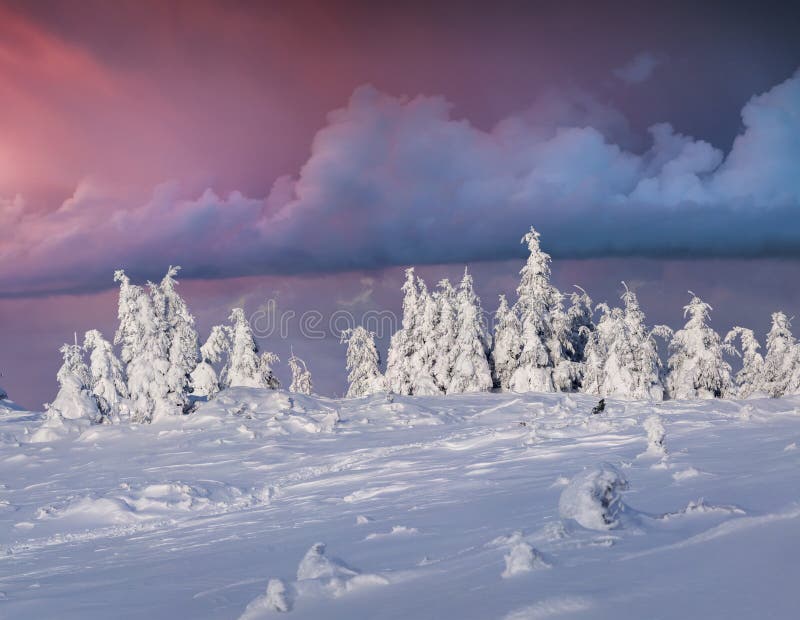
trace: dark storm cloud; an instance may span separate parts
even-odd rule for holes
[[[162,184],[145,204],[127,203],[113,191],[87,181],[56,212],[28,215],[16,199],[0,212],[0,225],[18,232],[3,245],[0,282],[6,295],[60,287],[93,287],[119,266],[131,265],[136,275],[155,276],[169,263],[183,264],[187,276],[212,278],[245,275],[343,271],[413,263],[426,264],[505,259],[522,255],[518,239],[531,224],[541,229],[546,248],[558,257],[636,256],[799,257],[800,249],[800,76],[796,75],[753,99],[742,110],[743,129],[727,153],[704,141],[679,134],[667,123],[650,127],[650,148],[637,154],[614,141],[624,132],[624,118],[587,97],[560,100],[552,94],[522,113],[505,118],[487,132],[454,115],[444,97],[393,97],[366,86],[356,90],[346,107],[329,114],[327,125],[315,136],[309,158],[296,177],[281,177],[264,200],[233,192],[223,198],[209,189],[196,198],[186,198],[178,183]]]

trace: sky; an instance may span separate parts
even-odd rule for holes
[[[93,326],[113,334],[115,314],[112,271],[124,267],[136,281],[159,278],[170,264],[182,265],[182,288],[204,336],[237,303],[254,313],[271,299],[296,313],[397,309],[403,266],[417,264],[432,284],[442,276],[456,278],[469,263],[487,308],[494,308],[498,292],[511,293],[524,252],[518,240],[531,224],[540,230],[560,287],[582,284],[597,300],[615,301],[622,280],[635,281],[652,320],[678,326],[688,286],[715,304],[720,329],[740,322],[765,330],[772,310],[800,311],[794,291],[800,272],[800,11],[792,3],[520,2],[147,2],[0,0],[0,344],[0,383],[20,402],[34,407],[54,396],[59,343]],[[321,393],[344,390],[343,348],[332,334],[321,340],[264,333],[261,344],[287,357],[290,348],[306,357]]]

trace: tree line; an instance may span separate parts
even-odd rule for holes
[[[665,325],[648,326],[635,292],[626,287],[618,307],[594,303],[586,291],[579,287],[567,297],[551,283],[551,257],[541,249],[539,233],[532,227],[522,240],[529,252],[512,305],[500,294],[493,330],[485,326],[481,304],[468,269],[456,288],[445,278],[432,292],[411,267],[404,272],[402,326],[391,338],[384,373],[373,334],[362,327],[346,330],[340,340],[347,345],[348,398],[384,392],[427,396],[488,391],[537,392],[577,392],[624,399],[746,398],[760,393],[774,397],[800,392],[800,347],[792,334],[790,319],[782,312],[774,312],[764,355],[752,330],[736,326],[723,338],[708,325],[712,307],[692,292],[684,311],[685,325],[675,332]],[[260,351],[243,308],[233,308],[226,324],[214,326],[201,347],[192,314],[177,290],[178,267],[170,267],[161,282],[138,286],[120,269],[113,278],[119,284],[118,325],[112,344],[96,329],[86,333],[82,343],[65,344],[61,349],[63,363],[57,374],[59,393],[47,407],[49,414],[105,422],[147,423],[159,417],[189,413],[197,403],[231,387],[280,388],[273,369],[279,358],[273,353]],[[314,385],[306,363],[292,354],[288,362],[292,375],[290,391],[310,395]],[[728,356],[742,357],[741,369],[733,375]],[[660,355],[659,339],[666,344],[666,363]]]
[[[391,337],[385,374],[381,374],[373,335],[360,327],[346,335],[348,345],[347,362],[350,385],[348,396],[360,396],[382,391],[418,395],[448,394],[494,390],[520,392],[582,392],[603,397],[651,400],[713,398],[746,398],[760,393],[775,397],[800,391],[800,348],[792,334],[790,319],[782,312],[774,312],[764,355],[752,330],[736,326],[723,338],[708,325],[712,307],[692,292],[684,311],[685,326],[675,332],[666,325],[648,326],[635,292],[625,286],[618,307],[594,303],[582,287],[566,297],[551,282],[551,257],[541,249],[539,234],[533,227],[522,239],[530,255],[521,270],[516,302],[511,306],[501,294],[492,332],[479,319],[484,314],[467,270],[457,289],[443,279],[432,294],[413,268],[407,269],[403,292],[403,326]],[[742,357],[742,368],[733,375],[728,356]],[[659,339],[666,344],[666,364],[660,355]]]

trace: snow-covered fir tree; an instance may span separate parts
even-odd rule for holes
[[[306,363],[292,353],[288,361],[289,366],[292,375],[292,379],[289,390],[291,392],[310,395],[312,392],[312,381],[311,374],[308,369]]]
[[[486,391],[492,388],[492,379],[485,348],[486,339],[481,313],[480,300],[474,292],[472,277],[466,269],[457,293],[458,327],[455,342],[454,364],[450,383],[447,390],[448,394]]]
[[[759,352],[760,346],[752,330],[747,328],[736,326],[725,336],[725,342],[733,346],[736,339],[740,338],[741,348],[740,355],[742,359],[742,367],[735,377],[735,394],[737,398],[745,399],[762,390],[764,370],[764,358]]]
[[[595,328],[593,319],[594,315],[591,298],[585,290],[575,285],[577,291],[570,294],[571,304],[567,311],[567,321],[571,348],[567,351],[569,359],[575,362],[583,362],[585,358],[584,354],[585,348],[591,334]]]
[[[158,349],[166,351],[166,368],[164,372],[167,390],[166,399],[169,404],[168,410],[170,414],[182,414],[187,412],[189,406],[188,383],[188,378],[182,374],[182,370],[172,359],[172,350],[173,334],[167,314],[167,303],[165,291],[160,285],[148,280],[147,285],[151,299],[155,328],[153,334],[153,338],[158,340]]]
[[[100,423],[103,417],[96,400],[91,391],[89,371],[84,361],[82,348],[77,344],[64,344],[60,350],[63,357],[63,363],[57,374],[59,390],[54,401],[46,406],[49,418],[82,419],[88,420],[93,423]]]
[[[521,322],[521,349],[518,366],[511,379],[511,389],[518,392],[536,391],[541,392],[551,392],[566,387],[563,383],[570,382],[574,373],[570,370],[560,372],[557,378],[559,387],[554,380],[554,370],[564,362],[568,362],[569,341],[561,294],[550,282],[550,256],[541,249],[539,241],[540,234],[532,227],[522,240],[528,246],[529,254],[526,264],[520,272],[521,280],[517,290],[518,298],[515,307]]]
[[[495,322],[492,355],[493,363],[492,367],[494,387],[504,390],[510,390],[512,376],[517,367],[521,346],[521,327],[519,319],[513,309],[509,308],[505,295],[499,295],[500,302],[495,315]]]
[[[675,332],[669,347],[671,354],[668,362],[669,368],[668,384],[670,397],[675,399],[720,398],[730,395],[731,385],[731,367],[723,357],[723,353],[734,353],[731,346],[721,341],[719,336],[707,323],[711,306],[690,291],[692,298],[689,304],[684,307],[684,315],[688,320],[684,328]]]
[[[99,330],[91,330],[85,333],[83,349],[89,353],[89,370],[91,391],[104,418],[113,422],[119,421],[121,417],[126,420],[128,413],[128,391],[127,382],[122,364],[115,355],[112,344],[105,339]]]
[[[625,290],[622,299],[624,306],[623,318],[625,342],[623,346],[629,348],[624,362],[629,366],[629,380],[631,381],[627,397],[634,399],[651,400],[663,400],[665,395],[664,374],[661,360],[654,335],[669,341],[673,331],[665,325],[656,326],[651,330],[646,326],[644,313],[641,309],[636,294],[623,283]]]
[[[115,336],[115,344],[121,345],[121,361],[125,364],[130,402],[130,418],[132,422],[145,423],[163,415],[175,415],[183,413],[182,395],[171,392],[167,375],[170,368],[168,341],[164,323],[155,310],[153,300],[141,287],[131,284],[124,271],[118,270],[114,278],[120,285],[118,313],[119,326]],[[157,304],[162,301],[158,287],[150,286]]]
[[[605,396],[606,383],[605,378],[605,367],[608,354],[609,343],[613,340],[613,335],[616,328],[617,317],[613,316],[611,310],[607,304],[602,303],[597,305],[596,310],[600,312],[600,318],[594,330],[587,335],[587,340],[584,350],[584,361],[582,365],[582,391],[589,394]]]
[[[385,381],[380,369],[380,356],[374,341],[374,333],[370,332],[361,326],[347,330],[342,333],[341,342],[347,342],[346,363],[349,385],[346,398],[355,398],[385,391]]]
[[[424,281],[418,277],[417,284],[419,311],[416,332],[417,349],[413,356],[412,366],[416,370],[412,377],[413,395],[437,395],[443,393],[435,379],[435,365],[439,354],[436,341],[436,330],[438,322],[438,309],[437,302],[429,292]]]
[[[456,352],[456,339],[458,327],[458,309],[455,289],[448,279],[442,279],[438,284],[438,288],[434,295],[436,304],[437,320],[433,335],[435,346],[436,355],[432,371],[435,382],[441,392],[446,392],[452,379]]]
[[[764,364],[762,389],[772,397],[778,397],[792,392],[800,367],[800,355],[798,351],[798,346],[791,330],[791,320],[781,311],[771,314],[771,327],[766,339],[766,353],[764,357]]]
[[[402,288],[403,296],[403,311],[402,328],[392,336],[387,357],[386,381],[388,389],[396,394],[409,395],[414,393],[414,382],[420,370],[417,366],[419,362],[419,351],[421,346],[419,330],[421,305],[418,285],[413,268],[407,268],[406,273],[406,279]]]
[[[224,354],[228,352],[230,345],[227,327],[218,325],[213,327],[208,338],[200,349],[200,360],[190,377],[193,394],[200,397],[210,398],[220,391],[219,380],[214,365],[220,362]]]
[[[601,396],[627,398],[633,383],[626,361],[630,356],[630,349],[625,328],[625,317],[622,308],[611,308],[605,304],[598,304],[597,308],[601,314],[595,330],[589,334],[585,352],[585,360],[583,366],[583,392]]]
[[[655,336],[668,339],[672,332],[666,326],[657,326],[651,330],[645,325],[645,316],[639,305],[637,295],[626,287],[622,297],[624,308],[610,308],[605,304],[599,304],[597,308],[602,314],[594,330],[585,329],[587,340],[584,353],[582,388],[584,392],[606,397],[629,399],[662,400],[664,396],[663,371]]]
[[[274,352],[265,352],[261,354],[260,360],[260,367],[265,386],[270,389],[280,389],[280,382],[275,374],[274,375],[273,366],[281,360]]]
[[[222,386],[227,387],[264,387],[276,390],[280,385],[272,370],[272,365],[279,360],[274,353],[266,352],[259,357],[259,351],[249,323],[242,308],[234,308],[228,318],[231,322],[230,331],[230,346],[228,350],[228,359],[225,367],[222,372]]]
[[[168,373],[168,382],[172,393],[179,395],[178,399],[185,407],[188,402],[187,394],[191,391],[191,374],[194,370],[198,362],[198,336],[194,326],[194,318],[189,311],[185,302],[176,290],[177,281],[175,277],[180,269],[180,266],[170,266],[159,286],[158,302],[164,304],[157,306],[157,312],[162,315],[167,335],[170,366]]]

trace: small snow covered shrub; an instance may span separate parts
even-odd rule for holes
[[[266,593],[266,608],[272,610],[282,612],[290,612],[291,606],[287,598],[287,594],[286,587],[283,581],[279,579],[270,579],[267,586]]]
[[[72,345],[66,344],[61,347],[63,358],[63,364],[58,372],[57,377],[60,388],[54,401],[46,406],[48,419],[53,427],[62,426],[59,420],[84,420],[94,423],[101,422],[102,416],[97,400],[91,391],[91,377],[88,368],[83,359],[83,348],[76,343]]]
[[[644,428],[647,433],[648,447],[648,452],[659,454],[666,454],[666,448],[665,444],[666,438],[666,432],[660,418],[656,413],[645,419],[643,424]]]
[[[573,520],[585,528],[595,530],[608,530],[621,526],[621,519],[626,509],[620,493],[628,487],[626,479],[614,466],[604,463],[598,467],[589,469],[574,477],[562,493],[559,502],[559,512],[562,518]]]
[[[509,578],[539,568],[547,568],[549,565],[545,562],[540,553],[529,544],[525,542],[518,541],[511,549],[505,557],[505,569],[501,576],[504,578]]]
[[[292,375],[292,381],[289,390],[291,392],[309,395],[312,393],[312,381],[311,374],[307,367],[305,361],[292,354],[288,361]]]
[[[291,588],[281,579],[274,578],[269,580],[265,592],[250,602],[238,620],[254,620],[263,617],[271,612],[288,612],[292,610],[293,602],[293,593]]]
[[[338,560],[332,560],[325,555],[326,547],[324,543],[315,543],[308,551],[303,558],[298,566],[297,577],[298,581],[312,579],[323,579],[348,578],[358,574],[358,572],[346,566]]]

